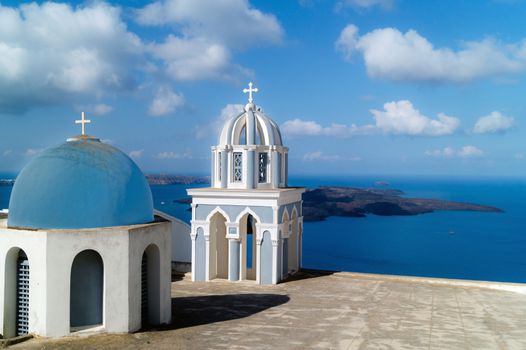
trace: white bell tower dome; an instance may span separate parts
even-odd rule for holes
[[[288,168],[288,148],[283,146],[280,130],[276,123],[264,113],[260,107],[254,104],[253,93],[258,92],[258,88],[253,88],[253,84],[249,82],[249,88],[242,91],[249,94],[248,103],[241,114],[233,116],[225,124],[219,137],[219,144],[212,147],[212,160],[211,179],[212,187],[228,189],[273,189],[287,186]]]

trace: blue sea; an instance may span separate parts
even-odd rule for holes
[[[433,198],[490,205],[503,209],[505,213],[460,212],[444,211],[414,216],[400,216],[384,217],[371,215],[365,218],[332,217],[322,222],[305,223],[303,243],[303,266],[309,268],[374,273],[513,282],[526,283],[526,179],[460,179],[393,177],[302,178],[291,178],[290,185],[313,188],[322,185],[335,185],[359,187],[374,187],[377,181],[387,181],[390,188],[401,189],[408,197]],[[151,186],[156,208],[189,222],[191,217],[188,206],[174,203],[175,199],[185,198],[187,185],[173,185],[169,186]],[[0,186],[0,208],[7,208],[11,187]],[[10,176],[0,174],[0,178]]]

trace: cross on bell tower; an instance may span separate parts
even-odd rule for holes
[[[253,83],[251,82],[249,82],[249,88],[247,89],[243,89],[243,93],[249,93],[249,97],[248,101],[249,103],[253,103],[253,94],[254,92],[258,92],[258,88],[253,88]]]
[[[75,120],[75,124],[81,124],[81,135],[84,136],[85,136],[85,124],[87,124],[91,123],[91,120],[89,120],[85,119],[85,114],[83,111],[81,114],[81,120]]]

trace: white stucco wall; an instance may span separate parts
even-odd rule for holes
[[[163,218],[164,219],[172,222],[172,233],[171,260],[175,262],[180,262],[191,263],[192,259],[192,243],[190,233],[191,235],[191,226],[183,221],[158,210],[154,210],[155,214]]]
[[[56,337],[70,334],[70,292],[71,266],[76,255],[85,249],[92,249],[99,253],[103,260],[104,271],[103,325],[106,332],[125,332],[134,331],[140,328],[140,301],[141,261],[144,250],[151,244],[155,244],[159,249],[160,267],[158,313],[158,323],[169,323],[171,316],[171,299],[170,295],[171,275],[171,222],[159,222],[150,224],[97,229],[35,231],[13,230],[0,226],[0,314],[4,316],[0,320],[0,330],[4,330],[4,319],[14,323],[13,315],[6,315],[4,310],[5,270],[5,257],[11,247],[18,247],[24,250],[28,257],[30,268],[30,303],[29,332],[43,336]]]

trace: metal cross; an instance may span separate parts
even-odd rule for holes
[[[87,124],[91,123],[91,120],[86,120],[85,118],[85,114],[83,111],[81,114],[81,120],[75,120],[75,124],[82,124],[82,130],[81,135],[85,135],[85,124]]]
[[[243,89],[243,93],[249,93],[249,97],[248,101],[249,103],[253,103],[253,97],[252,93],[254,92],[258,92],[258,88],[251,88],[253,87],[253,83],[251,82],[247,85],[249,85],[249,88],[247,89]]]

